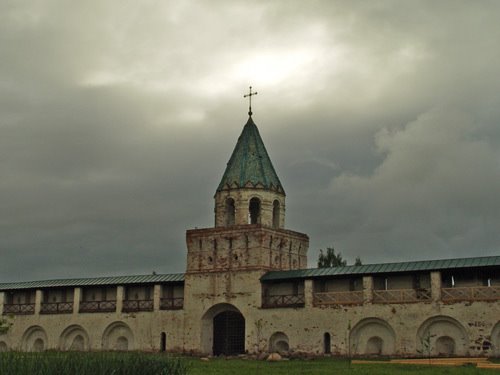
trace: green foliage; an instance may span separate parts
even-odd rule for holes
[[[340,252],[336,253],[333,247],[328,247],[325,254],[321,248],[318,260],[318,268],[335,267],[347,266],[347,261],[343,259],[343,258]]]
[[[436,336],[437,335],[431,335],[430,331],[427,331],[427,332],[424,336],[419,338],[420,339],[421,349],[417,349],[417,352],[423,356],[427,356],[429,358],[429,362],[430,364],[431,354],[433,349],[432,344],[432,338]]]
[[[350,360],[333,358],[324,358],[312,360],[301,360],[293,359],[288,361],[272,362],[238,359],[211,359],[205,362],[197,358],[183,358],[173,357],[162,354],[152,354],[133,352],[129,353],[95,352],[49,352],[39,353],[28,353],[12,352],[0,353],[0,374],[5,375],[121,375],[188,375],[213,375],[236,374],[240,375],[253,374],[294,375],[294,374],[379,375],[405,374],[410,373],[421,375],[466,375],[490,373],[489,370],[477,369],[473,367],[444,367],[386,364],[382,361],[378,364],[356,364],[350,365]],[[493,375],[496,370],[490,370]]]
[[[8,352],[0,354],[0,374],[18,375],[63,375],[67,374],[90,375],[133,375],[137,374],[146,375],[184,375],[188,373],[188,367],[185,360],[164,355],[156,355],[133,352],[125,353],[97,352],[93,353],[75,352],[51,352],[37,353]]]
[[[337,267],[347,266],[347,261],[343,259],[343,258],[340,252],[336,253],[333,247],[327,247],[326,252],[323,251],[323,249],[320,249],[320,253],[318,259],[318,268]],[[354,265],[358,266],[362,265],[361,257],[356,257]]]
[[[10,328],[12,325],[12,323],[3,318],[0,318],[0,335],[7,333]]]

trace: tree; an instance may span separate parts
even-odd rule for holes
[[[320,253],[318,259],[318,268],[335,267],[341,267],[347,265],[347,261],[343,259],[343,258],[340,252],[336,253],[333,247],[327,247],[325,254],[321,248]]]
[[[3,318],[0,318],[0,335],[7,333],[7,332],[10,328],[12,325],[12,323]]]
[[[318,259],[318,268],[337,267],[342,267],[347,265],[347,261],[343,259],[343,258],[340,252],[336,253],[333,247],[327,247],[326,251],[320,248],[320,253]],[[361,257],[356,257],[354,265],[358,266],[362,265]]]

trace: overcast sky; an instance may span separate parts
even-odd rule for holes
[[[314,267],[319,249],[334,246],[351,263],[357,255],[366,263],[492,255],[500,254],[500,1],[271,1],[72,1],[0,0],[0,281],[134,274],[183,272],[186,264],[185,229],[213,226],[213,195],[247,117],[247,102],[242,98],[251,84],[258,93],[253,102],[253,116],[287,194],[286,227],[310,235],[309,266]]]

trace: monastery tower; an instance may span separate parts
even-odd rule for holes
[[[256,125],[250,116],[237,142],[215,195],[215,228],[187,230],[188,261],[187,266],[187,273],[204,273],[228,271],[257,270],[261,271],[298,269],[307,267],[308,236],[284,229],[285,219],[285,192],[272,164]]]
[[[285,192],[271,161],[250,111],[248,120],[237,142],[215,194],[215,227],[211,228],[188,230],[186,235],[187,245],[187,271],[185,277],[185,309],[194,313],[189,315],[187,334],[192,330],[193,347],[199,345],[199,334],[202,338],[202,352],[227,352],[225,348],[218,348],[217,340],[213,340],[213,330],[220,332],[230,321],[244,329],[244,316],[249,319],[261,305],[262,289],[260,277],[270,270],[293,270],[307,267],[308,235],[284,229],[285,223]],[[228,338],[221,333],[221,346],[228,342]],[[222,320],[218,328],[216,317]],[[239,345],[232,343],[234,349]]]

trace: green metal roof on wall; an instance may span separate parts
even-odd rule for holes
[[[500,256],[489,256],[485,257],[463,258],[391,263],[369,264],[358,266],[353,266],[307,269],[284,271],[271,271],[262,276],[261,281],[283,281],[293,279],[302,279],[328,277],[356,275],[364,275],[409,272],[454,269],[477,267],[500,266]],[[119,285],[149,284],[162,283],[179,283],[184,282],[184,273],[177,274],[167,274],[122,276],[91,278],[67,279],[5,283],[0,283],[0,290],[41,289],[50,288],[73,287]]]
[[[217,191],[228,189],[247,187],[259,187],[285,193],[284,190],[272,164],[257,127],[250,116],[244,127],[230,158],[223,176],[219,185]]]
[[[305,269],[285,271],[271,271],[262,276],[261,281],[277,281],[291,279],[299,279],[316,278],[336,276],[363,275],[393,273],[440,270],[476,267],[500,266],[500,256],[485,256],[487,257],[464,258],[434,260],[392,263],[372,264],[357,266],[331,267],[325,268]]]
[[[171,283],[184,282],[184,274],[180,273],[181,274],[163,274],[145,275],[123,276],[91,278],[69,279],[63,279],[39,281],[16,282],[10,283],[0,283],[0,290],[13,290],[26,289],[49,288],[74,287],[91,286],[121,285],[140,284]]]

